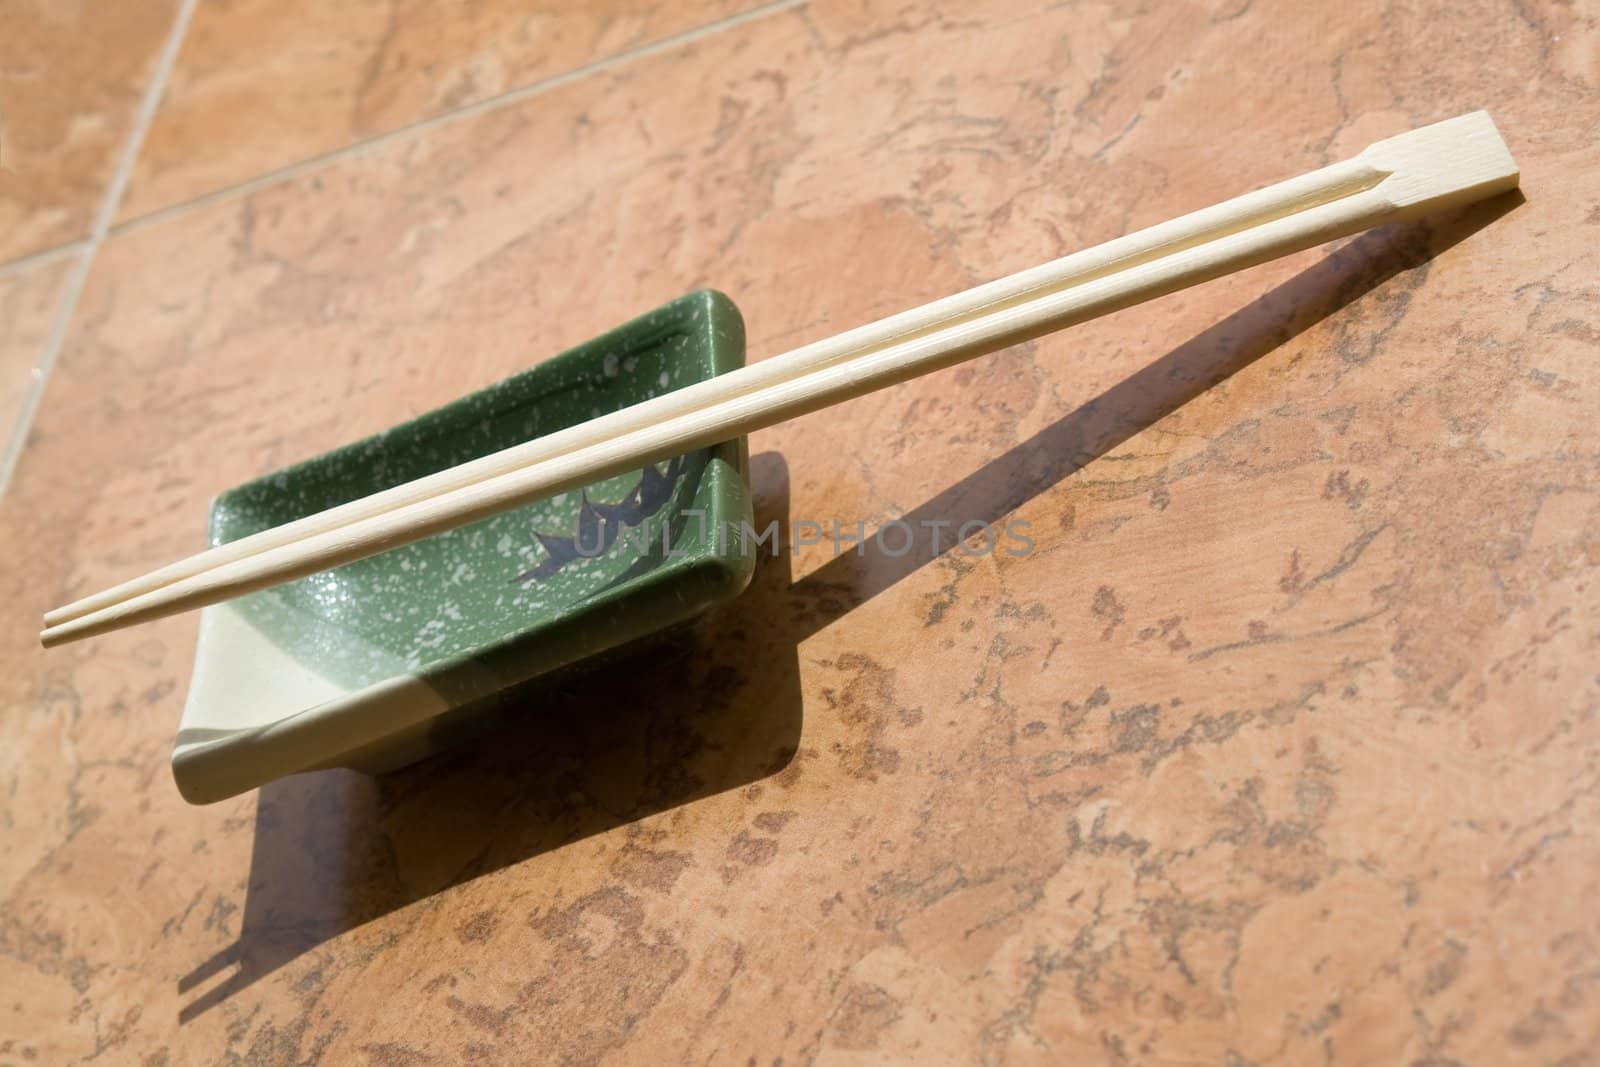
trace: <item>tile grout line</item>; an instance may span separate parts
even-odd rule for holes
[[[0,279],[16,276],[35,268],[46,266],[56,261],[77,254],[87,243],[88,238],[80,238],[72,241],[23,256],[0,264]]]
[[[245,180],[111,225],[110,233],[121,236],[159,223],[187,211],[234,199],[327,167],[341,160],[396,141],[507,107],[564,87],[594,74],[602,74],[713,36],[719,32],[804,6],[809,0],[776,0],[715,21],[646,43],[518,87],[459,108],[433,115]]]
[[[52,255],[68,255],[67,249],[75,249],[77,255],[34,372],[34,377],[0,460],[0,502],[4,497],[26,442],[46,386],[63,345],[96,252],[108,233],[159,105],[198,0],[181,0],[174,22],[155,65],[126,140],[120,160],[93,219],[88,237],[73,244],[32,257],[36,262]]]

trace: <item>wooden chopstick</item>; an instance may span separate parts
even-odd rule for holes
[[[1219,204],[778,355],[731,374],[704,381],[460,465],[213,548],[46,613],[47,628],[70,621],[216,567],[294,543],[310,535],[360,521],[632,432],[866,353],[1121,270],[1234,230],[1369,188],[1384,175],[1358,157]]]
[[[1245,267],[1377,225],[1478,200],[1516,187],[1518,170],[1486,112],[1476,112],[1375,143],[1354,158],[1310,173],[556,433],[197,555],[48,614],[41,640],[47,647],[224,600],[374,554],[551,494],[711,444]]]

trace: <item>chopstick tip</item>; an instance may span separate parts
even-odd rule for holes
[[[76,633],[70,623],[53,626],[46,626],[39,634],[40,645],[47,649],[68,643],[81,637],[92,636],[92,634]]]

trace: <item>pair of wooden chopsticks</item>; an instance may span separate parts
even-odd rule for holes
[[[349,562],[590,482],[709,445],[1243,268],[1369,228],[1482,199],[1516,187],[1519,171],[1487,113],[1479,111],[1374,143],[1356,157],[1286,181],[534,440],[207,551],[47,613],[40,641],[49,647],[228,599]]]

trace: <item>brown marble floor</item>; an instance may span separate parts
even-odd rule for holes
[[[67,132],[31,156],[13,141],[32,122],[6,57],[0,366],[53,369],[0,513],[0,1063],[359,1063],[1591,1063],[1600,1051],[1600,439],[1600,53],[1594,2],[1128,5],[866,2],[482,5],[456,22],[396,0],[317,11],[200,0],[169,71],[155,61],[175,11],[141,7],[158,25],[95,37],[106,84],[35,127]],[[179,799],[166,764],[193,657],[192,615],[42,653],[34,638],[43,609],[200,547],[208,498],[223,487],[438,405],[699,285],[724,289],[746,313],[753,358],[1350,154],[1373,139],[1478,107],[1491,110],[1523,168],[1522,196],[1309,252],[754,436],[758,514],[802,519],[1029,522],[1032,555],[833,555],[827,544],[763,564],[749,593],[676,646],[542,703],[495,740],[377,781],[328,771],[202,809]],[[126,142],[106,103],[164,90],[117,201],[98,176]],[[19,258],[75,241],[89,268],[80,294],[63,255]],[[39,26],[72,12],[12,1]],[[90,192],[66,209],[58,166]],[[48,324],[71,313],[58,353]]]

